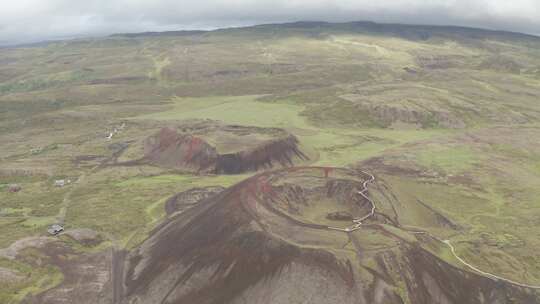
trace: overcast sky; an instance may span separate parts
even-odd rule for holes
[[[132,32],[189,29],[210,29],[218,27],[241,26],[262,23],[308,20],[313,21],[368,21],[402,23],[470,26],[540,34],[540,0],[0,0],[0,44],[15,43],[88,36],[97,36],[121,32]]]

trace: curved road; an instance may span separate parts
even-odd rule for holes
[[[437,237],[426,231],[414,231],[404,229],[407,231],[414,234],[423,234],[428,236],[444,244],[448,247],[455,258],[461,263],[470,269],[481,275],[495,280],[499,280],[504,281],[511,284],[523,287],[534,289],[540,289],[540,286],[536,285],[532,285],[521,283],[490,273],[483,271],[467,262],[456,253],[455,249],[450,240],[443,240]],[[362,223],[366,220],[375,215],[376,204],[366,195],[367,189],[368,184],[375,181],[375,177],[371,174],[362,170],[361,172],[366,175],[369,176],[369,180],[364,181],[363,185],[363,189],[357,192],[359,194],[369,202],[372,206],[370,213],[363,217],[356,219],[352,220],[353,224],[352,226],[345,228],[327,227],[328,229],[340,231],[348,233],[352,232],[361,228]]]

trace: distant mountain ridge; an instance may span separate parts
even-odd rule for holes
[[[13,44],[0,42],[0,48],[42,47],[54,43],[59,43],[63,42],[110,38],[130,38],[194,36],[212,33],[237,32],[249,30],[260,31],[276,30],[277,29],[325,30],[390,35],[408,39],[421,40],[426,40],[432,37],[449,38],[459,38],[482,39],[488,38],[501,39],[501,38],[510,40],[514,39],[523,40],[540,41],[540,37],[535,35],[516,32],[449,25],[400,24],[398,23],[380,23],[369,21],[358,21],[338,23],[319,21],[298,21],[295,22],[259,24],[255,25],[240,27],[227,27],[210,30],[186,30],[164,31],[154,31],[127,33],[115,33],[107,36],[85,37],[70,39],[54,39],[39,41]]]
[[[152,31],[136,33],[119,33],[110,35],[109,37],[128,37],[132,38],[136,37],[140,37],[163,36],[187,36],[207,33],[209,31],[203,30],[180,30],[178,31],[170,31],[158,32]]]
[[[396,23],[380,23],[369,21],[358,21],[338,23],[319,21],[298,21],[296,22],[259,24],[250,26],[221,28],[213,30],[185,30],[157,32],[153,31],[136,33],[118,33],[110,35],[109,37],[127,37],[131,38],[142,37],[173,36],[184,36],[199,35],[209,33],[252,30],[293,29],[315,29],[341,31],[366,32],[381,34],[391,34],[403,37],[421,39],[425,40],[433,36],[441,36],[445,37],[456,34],[470,38],[500,37],[540,40],[540,37],[534,35],[516,32],[447,25],[402,24]]]

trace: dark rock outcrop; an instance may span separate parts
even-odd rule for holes
[[[330,220],[341,221],[349,221],[353,220],[353,216],[349,212],[343,211],[339,211],[337,212],[328,213],[326,217],[326,218]]]

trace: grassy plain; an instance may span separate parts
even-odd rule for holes
[[[297,103],[294,99],[272,102],[267,102],[260,100],[261,96],[224,96],[220,97],[188,98],[173,98],[171,109],[162,112],[138,116],[134,119],[147,120],[176,121],[192,119],[208,119],[221,121],[227,124],[264,127],[276,127],[286,129],[300,139],[302,143],[317,151],[318,156],[315,165],[343,166],[375,156],[386,149],[407,143],[426,139],[440,135],[451,134],[452,130],[439,129],[417,130],[405,130],[354,128],[345,126],[321,127],[311,123],[308,117],[304,116],[305,106]]]

